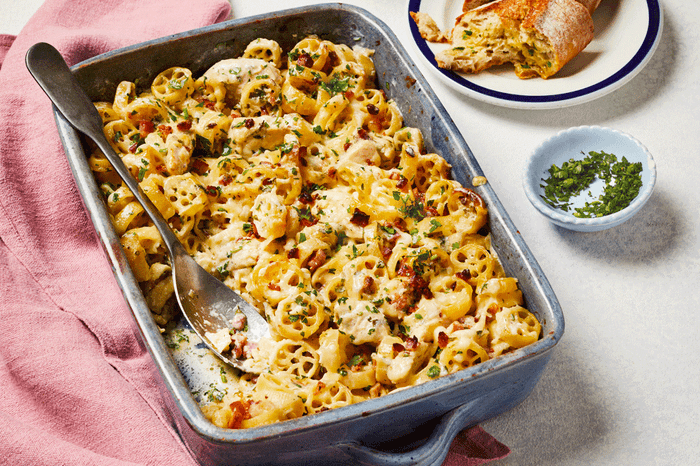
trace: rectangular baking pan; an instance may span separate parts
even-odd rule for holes
[[[564,319],[558,302],[545,276],[488,183],[475,189],[489,207],[492,239],[507,274],[517,278],[528,308],[543,324],[543,338],[537,343],[454,374],[377,399],[281,423],[245,430],[232,430],[215,427],[202,414],[185,377],[163,339],[126,260],[87,162],[86,150],[79,134],[56,112],[56,122],[74,177],[114,272],[156,366],[171,420],[195,459],[203,465],[286,464],[312,464],[435,465],[441,464],[455,435],[462,429],[507,411],[525,399],[536,384],[564,330]],[[91,99],[111,101],[119,81],[150,82],[161,71],[175,65],[189,67],[197,77],[218,60],[240,56],[248,43],[260,37],[276,40],[287,51],[304,36],[314,34],[330,41],[373,48],[379,84],[400,107],[407,125],[422,129],[427,150],[443,155],[452,165],[454,178],[470,188],[472,177],[483,175],[478,163],[450,117],[395,35],[382,21],[361,8],[340,4],[321,4],[230,21],[103,54],[71,68]]]

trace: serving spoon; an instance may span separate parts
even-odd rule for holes
[[[247,324],[241,332],[250,343],[256,343],[269,335],[269,326],[264,317],[238,294],[206,271],[187,252],[160,213],[140,187],[104,135],[102,119],[93,103],[82,88],[59,52],[51,44],[39,43],[32,46],[26,54],[26,66],[34,78],[55,106],[72,126],[87,136],[98,146],[154,224],[160,234],[170,256],[173,281],[178,304],[191,327],[217,356],[232,366],[244,371],[254,373],[260,372],[249,359],[238,359],[224,350],[224,345],[215,343],[215,334],[228,334],[239,311],[245,315]]]

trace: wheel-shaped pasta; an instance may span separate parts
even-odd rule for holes
[[[257,299],[268,301],[271,305],[276,306],[284,299],[288,297],[296,290],[304,286],[311,280],[308,271],[302,269],[293,263],[286,260],[286,257],[279,255],[273,255],[264,260],[258,262],[253,269],[253,277],[246,290]]]
[[[164,194],[176,210],[178,215],[181,217],[193,216],[203,210],[208,202],[206,192],[191,173],[169,177],[163,183]]]
[[[240,102],[239,106],[241,114],[245,116],[274,115],[280,115],[282,110],[279,104],[281,88],[271,79],[260,79],[246,83],[242,88]]]
[[[282,63],[282,49],[277,42],[269,39],[260,38],[248,44],[243,54],[243,58],[251,58],[260,59],[273,64],[276,68],[280,68]]]
[[[290,68],[298,65],[318,71],[325,69],[328,61],[330,51],[329,47],[334,45],[314,37],[308,37],[298,42],[293,49],[289,52],[288,56],[290,64]]]
[[[106,138],[117,153],[124,154],[129,153],[130,149],[133,145],[135,140],[139,135],[139,130],[132,122],[122,119],[108,121],[104,127],[104,133]]]
[[[354,396],[349,388],[341,383],[337,375],[328,373],[322,380],[310,385],[306,395],[305,405],[309,413],[316,413],[352,404],[356,401]]]
[[[191,95],[194,90],[194,82],[190,69],[179,67],[172,67],[158,74],[151,84],[151,91],[156,98],[163,101],[167,104],[178,108]]]
[[[463,330],[454,333],[445,348],[442,349],[438,358],[441,367],[445,369],[447,373],[453,373],[459,370],[473,366],[481,362],[487,361],[489,357],[487,350],[480,345],[476,340],[473,332]]]
[[[301,292],[287,297],[279,302],[271,318],[272,327],[281,337],[297,340],[308,338],[315,334],[327,319],[327,315],[323,306],[316,300],[312,296],[313,292],[307,293]]]
[[[516,305],[508,308],[504,308],[495,314],[495,319],[489,329],[493,333],[495,340],[504,342],[514,348],[520,348],[533,343],[539,339],[541,329],[541,325],[534,315],[524,308]]]
[[[482,286],[486,281],[496,277],[498,269],[495,266],[496,260],[484,246],[472,243],[468,243],[451,252],[450,259],[452,265],[460,278],[468,283],[473,287],[478,288]]]
[[[275,343],[274,349],[271,353],[270,367],[274,371],[282,371],[300,378],[314,378],[318,373],[320,368],[319,355],[315,349],[306,342],[294,340],[285,339]]]
[[[95,106],[103,121],[103,123],[107,123],[116,120],[121,119],[121,116],[118,111],[114,110],[111,103],[107,102],[95,102]]]

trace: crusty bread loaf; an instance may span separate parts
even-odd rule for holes
[[[451,47],[434,55],[438,64],[442,68],[469,73],[476,73],[493,66],[509,62],[514,64],[517,76],[521,78],[541,77],[545,79],[555,74],[570,60],[586,47],[593,37],[593,21],[587,8],[577,0],[497,0],[465,12],[457,18],[455,26],[450,33]]]
[[[465,0],[463,4],[463,12],[476,8],[487,3],[491,3],[496,0]],[[576,0],[580,3],[586,7],[589,11],[592,14],[599,5],[601,0]]]

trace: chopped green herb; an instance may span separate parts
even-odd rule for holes
[[[435,378],[439,376],[440,374],[440,370],[439,366],[435,365],[429,368],[427,374],[430,378]]]
[[[603,193],[599,198],[587,201],[583,207],[574,208],[573,216],[581,218],[601,217],[620,211],[629,205],[638,194],[642,186],[642,162],[630,163],[624,156],[620,162],[615,155],[604,152],[591,151],[581,160],[571,159],[563,163],[560,167],[553,165],[548,169],[549,178],[542,180],[541,187],[545,189],[545,194],[541,196],[546,203],[551,206],[567,212],[571,210],[571,199],[590,187],[596,179],[604,180],[605,184]]]

